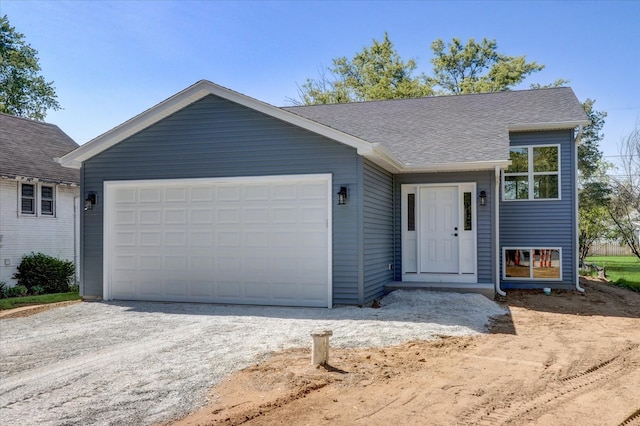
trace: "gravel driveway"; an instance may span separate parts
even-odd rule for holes
[[[502,308],[480,295],[414,291],[397,291],[384,298],[380,309],[349,307],[325,309],[154,303],[145,302],[81,303],[53,309],[29,317],[0,320],[0,420],[3,425],[148,424],[178,418],[205,403],[208,390],[230,373],[254,363],[271,352],[293,347],[311,347],[310,331],[321,329],[332,329],[331,347],[376,347],[393,345],[414,339],[431,339],[439,335],[465,335],[484,331],[490,317],[505,313]]]

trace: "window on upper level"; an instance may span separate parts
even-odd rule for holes
[[[20,186],[19,195],[20,215],[27,216],[55,216],[55,186],[36,183],[21,183]]]
[[[537,200],[560,199],[560,145],[529,146],[514,147],[510,148],[510,159],[512,163],[503,175],[503,200],[509,201],[514,200]]]

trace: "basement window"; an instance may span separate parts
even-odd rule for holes
[[[561,253],[561,248],[503,248],[503,279],[520,280],[560,280],[562,276]]]

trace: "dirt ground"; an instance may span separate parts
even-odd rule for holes
[[[546,297],[541,291],[510,291],[502,303],[510,313],[495,320],[489,334],[470,337],[442,338],[435,341],[413,341],[396,347],[362,350],[331,350],[327,368],[310,366],[310,347],[275,354],[265,362],[236,373],[211,390],[210,405],[171,425],[313,425],[322,424],[345,425],[523,425],[640,425],[640,294],[611,286],[603,282],[584,280],[585,294],[556,290]]]

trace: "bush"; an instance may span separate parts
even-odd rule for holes
[[[7,283],[4,281],[0,281],[0,299],[6,298],[6,291],[8,288]]]
[[[44,288],[41,286],[33,286],[30,290],[31,295],[39,295],[44,294]]]
[[[17,280],[19,285],[26,287],[28,293],[33,293],[35,287],[38,291],[42,289],[42,294],[58,293],[69,292],[69,287],[73,282],[75,271],[75,267],[73,262],[59,259],[40,253],[33,253],[24,256],[13,278]]]
[[[22,285],[15,285],[17,286],[6,288],[5,293],[7,298],[18,297],[22,297],[27,295],[28,293],[28,288]]]

